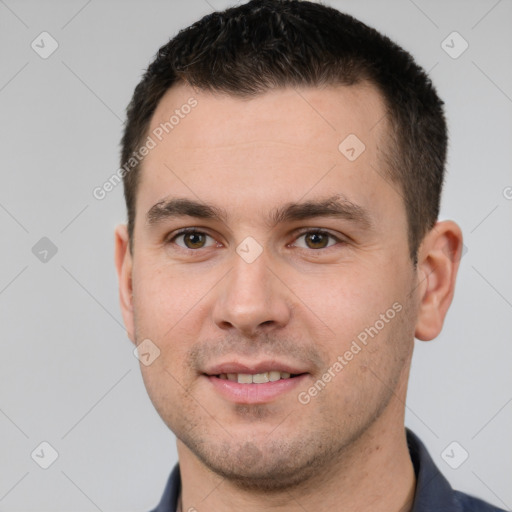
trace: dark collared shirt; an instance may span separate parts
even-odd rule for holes
[[[495,507],[479,499],[458,491],[454,491],[446,479],[435,465],[426,448],[417,436],[411,431],[407,429],[407,441],[416,476],[416,486],[414,503],[411,512],[504,512],[504,510]],[[151,512],[176,512],[177,502],[181,487],[179,467],[177,464],[171,474],[159,505]]]

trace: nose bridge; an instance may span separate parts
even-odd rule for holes
[[[268,327],[282,326],[289,320],[289,309],[286,296],[283,287],[270,269],[272,264],[265,250],[255,258],[244,258],[244,253],[238,253],[244,246],[240,244],[237,253],[233,255],[233,265],[221,290],[214,311],[214,320],[219,327],[225,328],[229,326],[248,333],[253,332],[264,324]]]

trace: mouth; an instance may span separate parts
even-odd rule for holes
[[[272,370],[267,372],[253,374],[247,373],[223,373],[213,376],[222,380],[227,380],[241,384],[264,384],[270,382],[276,382],[280,380],[295,378],[304,374],[291,374],[287,372],[283,372],[276,370]]]
[[[259,404],[271,402],[300,386],[310,374],[301,369],[286,365],[269,362],[253,365],[243,365],[232,363],[220,365],[202,374],[209,382],[215,392],[230,402],[238,404]]]

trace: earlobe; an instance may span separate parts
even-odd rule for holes
[[[429,341],[438,336],[441,331],[446,314],[453,298],[457,273],[462,252],[462,233],[458,225],[452,221],[442,221],[437,223],[425,237],[420,247],[418,257],[418,281],[417,288],[419,296],[419,307],[415,333],[415,337],[423,341]]]
[[[115,264],[117,272],[119,284],[119,299],[124,322],[128,336],[132,342],[135,342],[134,333],[133,300],[132,275],[132,257],[129,246],[129,236],[126,225],[118,225],[115,230]]]

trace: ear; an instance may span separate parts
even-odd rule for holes
[[[132,257],[129,246],[129,237],[126,225],[118,225],[115,230],[115,265],[117,270],[119,285],[119,296],[121,309],[128,337],[131,341],[135,343],[134,330],[133,301],[132,274]]]
[[[456,278],[463,247],[463,240],[462,233],[458,225],[452,221],[437,222],[425,237],[418,251],[418,271],[419,307],[415,332],[415,337],[423,341],[429,341],[438,336],[441,331],[447,311],[453,299]]]

